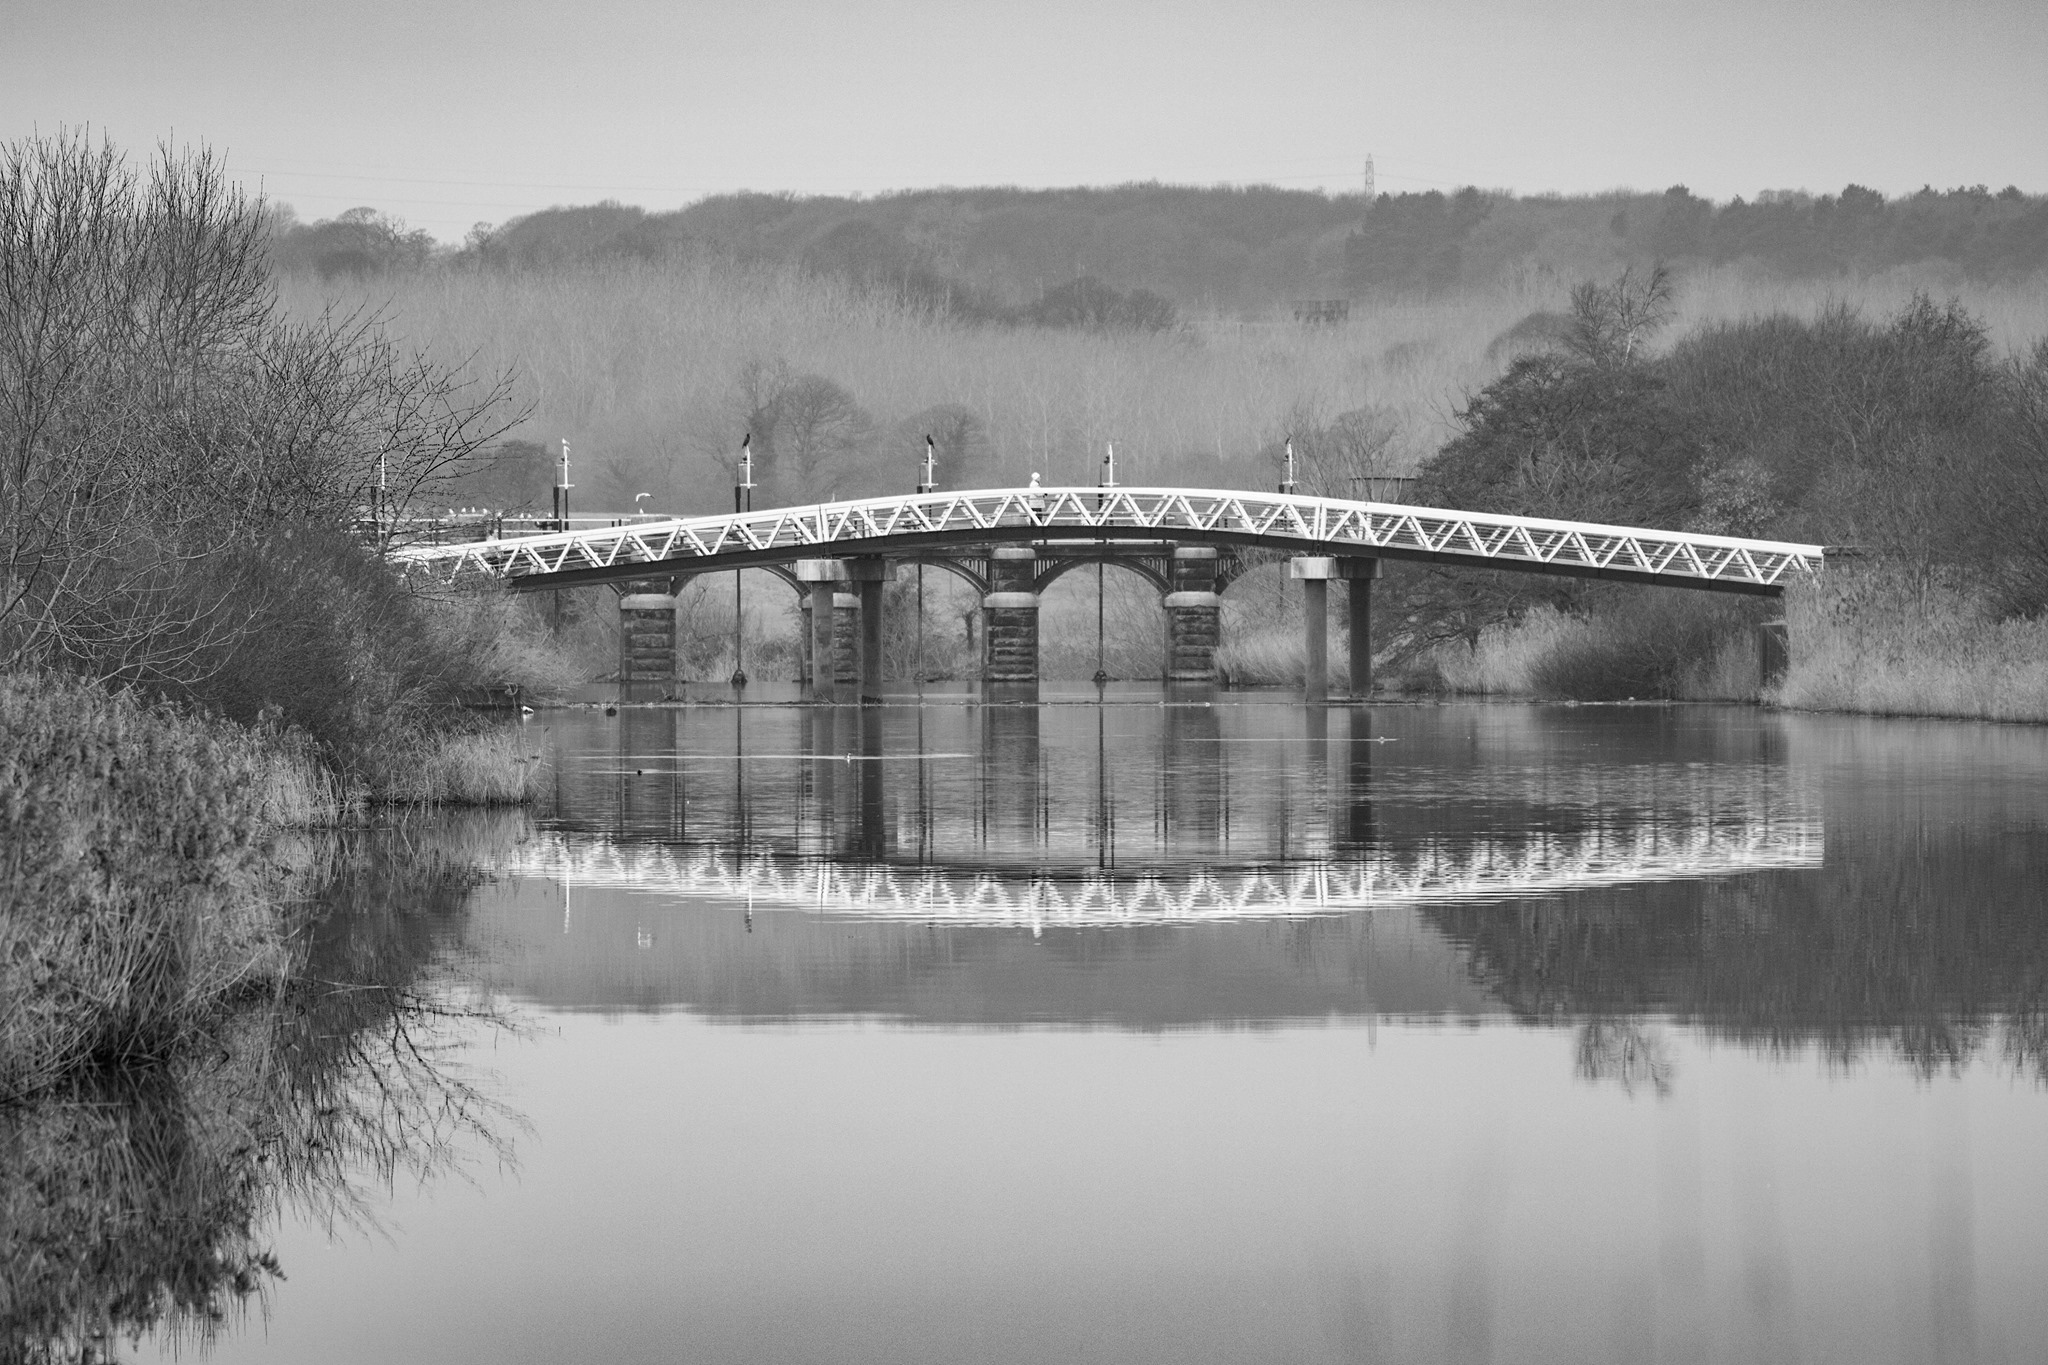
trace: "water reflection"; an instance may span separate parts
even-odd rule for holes
[[[517,1122],[454,1056],[478,1027],[497,1027],[498,1015],[449,981],[451,956],[463,935],[478,859],[495,859],[520,821],[492,821],[353,834],[300,850],[315,891],[291,978],[280,995],[251,1003],[220,1021],[210,1042],[167,1065],[110,1070],[0,1111],[0,1360],[114,1359],[121,1339],[142,1334],[206,1347],[288,1272],[269,1248],[282,1212],[327,1226],[372,1224],[365,1199],[403,1177],[423,1184],[481,1155],[506,1159]]]
[[[1656,1029],[1671,1020],[1770,1051],[1818,1046],[1839,1066],[1880,1048],[1929,1073],[1987,1055],[2036,1073],[2048,929],[2035,911],[2029,868],[2044,859],[2044,756],[1969,726],[1915,730],[1735,710],[1451,707],[1306,710],[1271,705],[966,706],[666,712],[655,750],[626,750],[637,772],[661,772],[671,806],[624,805],[604,785],[620,742],[595,716],[555,728],[564,789],[550,833],[523,845],[511,868],[529,887],[502,910],[508,933],[531,946],[500,978],[512,993],[566,1009],[692,1009],[717,1017],[808,1018],[871,1014],[940,1025],[1046,1022],[1149,1028],[1331,1017],[1485,1016],[1580,1028],[1578,1072],[1648,1095],[1669,1089]],[[578,931],[554,934],[554,902],[575,895]],[[1882,745],[1903,743],[1916,755],[1907,770]]]
[[[314,1266],[324,1227],[279,1244],[296,1277],[254,1359],[1142,1360],[2027,1359],[2048,1328],[2036,1285],[2048,1271],[2041,989],[2048,953],[2031,876],[2048,852],[2048,740],[2030,731],[1854,722],[1703,709],[1384,708],[1311,714],[1290,706],[741,709],[550,718],[561,802],[542,835],[489,852],[507,876],[482,891],[459,933],[489,983],[539,1009],[532,1043],[499,1056],[538,1132],[517,1180],[401,1203],[394,1245]]]

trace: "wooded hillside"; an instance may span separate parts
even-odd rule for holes
[[[445,265],[519,270],[606,259],[658,260],[705,254],[739,261],[800,263],[819,273],[890,290],[964,318],[1097,325],[1104,316],[1031,315],[1060,287],[1085,278],[1099,291],[1147,291],[1186,313],[1259,312],[1303,300],[1436,292],[1540,276],[1587,278],[1654,256],[1676,265],[1742,263],[1765,275],[1805,280],[1942,262],[1963,280],[2008,281],[2048,269],[2048,196],[1976,186],[1889,199],[1854,184],[1835,194],[1771,191],[1717,205],[1677,185],[1661,193],[1616,192],[1589,197],[1525,196],[1473,188],[1363,197],[1267,187],[1191,187],[1146,183],[1099,189],[942,188],[863,198],[753,194],[722,195],[667,213],[613,203],[550,209],[473,231],[462,248],[433,251],[422,235],[368,208],[315,224],[281,223],[275,253],[282,269],[335,278]],[[1163,314],[1147,299],[1127,312],[1129,326],[1155,326]]]

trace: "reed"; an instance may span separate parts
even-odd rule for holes
[[[225,723],[46,674],[0,676],[0,1026],[0,1096],[33,1090],[79,1067],[165,1056],[227,1000],[274,989],[286,965],[293,895],[304,870],[303,847],[280,835],[289,825],[333,822],[341,808],[337,786],[304,750]]]
[[[1827,579],[1787,595],[1790,665],[1772,700],[1787,708],[2008,721],[2048,722],[2048,621],[2037,619],[1990,620],[1979,598],[1965,586],[1905,569],[1831,564]]]
[[[1228,637],[1215,653],[1219,679],[1228,687],[1298,687],[1304,685],[1307,669],[1306,643],[1299,629],[1279,627],[1243,631]],[[1332,691],[1344,691],[1349,685],[1347,635],[1333,628],[1327,640],[1326,683]]]
[[[1587,623],[1546,604],[1535,608],[1518,621],[1486,627],[1476,640],[1441,643],[1422,653],[1415,672],[1426,681],[1433,671],[1435,688],[1460,695],[1531,695],[1538,690],[1536,679],[1538,667],[1554,653],[1583,641],[1590,633]]]
[[[501,726],[483,730],[417,734],[395,738],[380,760],[380,769],[373,782],[371,798],[381,803],[469,806],[521,805],[536,800],[545,787],[549,769],[533,738],[523,727]]]

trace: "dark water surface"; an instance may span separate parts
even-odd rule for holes
[[[495,874],[443,928],[451,977],[514,1021],[457,1023],[463,1065],[485,1076],[500,1130],[438,1135],[457,1158],[357,1177],[369,1194],[353,1223],[294,1206],[270,1244],[284,1278],[210,1356],[301,1361],[2037,1361],[2048,1347],[2048,735],[2031,728],[1786,716],[1738,708],[1465,706],[1307,709],[1257,697],[1181,706],[1127,693],[1115,704],[695,708],[547,713],[526,729],[557,760],[557,809],[463,836]]]

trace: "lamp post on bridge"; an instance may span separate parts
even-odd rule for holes
[[[920,561],[916,566],[916,599],[917,617],[913,672],[913,680],[920,697],[922,692],[922,664],[925,617],[924,586],[924,564]],[[921,477],[916,489],[919,496],[930,495],[936,488],[935,462],[936,451],[934,438],[928,433],[925,438],[925,451]]]
[[[560,438],[556,481],[552,491],[555,529],[565,534],[570,528],[570,489],[574,486],[569,482],[570,462],[570,442],[565,438]],[[554,631],[559,634],[562,624],[562,594],[559,589],[550,593]]]
[[[1098,536],[1097,584],[1098,612],[1097,668],[1093,680],[1098,688],[1098,702],[1109,679],[1105,668],[1104,649],[1105,624],[1104,597],[1106,563],[1101,555],[1106,553],[1103,537]],[[1105,453],[1099,474],[1099,489],[1108,490],[1117,486],[1113,442],[1105,442]],[[1106,506],[1107,496],[1104,492],[1098,494],[1097,505],[1098,513]]]
[[[569,531],[570,505],[570,489],[574,486],[569,482],[570,466],[570,442],[565,437],[559,441],[558,469],[556,483],[553,490],[553,509],[558,531],[565,532]]]
[[[751,495],[756,485],[753,478],[751,447],[751,432],[744,433],[741,447],[738,478],[734,487],[735,515],[742,515],[751,511]],[[744,619],[743,594],[743,569],[735,569],[735,669],[730,680],[735,689],[744,689],[748,681],[743,665]]]

